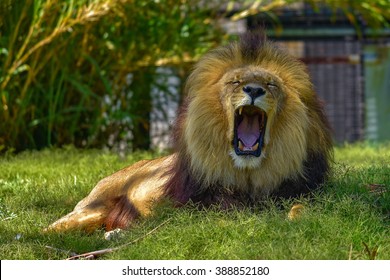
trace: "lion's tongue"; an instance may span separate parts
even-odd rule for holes
[[[243,115],[243,119],[237,128],[237,135],[245,147],[246,148],[252,148],[256,143],[256,142],[260,136],[260,129],[259,125],[258,116],[256,115],[253,116]]]

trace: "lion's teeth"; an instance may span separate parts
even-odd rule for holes
[[[239,115],[243,114],[242,113],[243,107],[240,107],[239,110]]]
[[[244,146],[242,142],[239,139],[238,143],[238,147],[240,151],[256,151],[259,147],[259,143],[257,143],[253,146],[252,147],[248,147]]]
[[[244,146],[241,141],[238,141],[238,144],[239,150],[243,151],[244,150]]]

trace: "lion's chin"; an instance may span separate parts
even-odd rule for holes
[[[231,150],[230,153],[231,158],[233,159],[234,165],[236,168],[241,169],[254,169],[259,167],[264,157],[264,152],[260,157],[256,157],[249,155],[237,155],[235,151],[236,150]]]

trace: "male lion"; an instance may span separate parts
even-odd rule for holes
[[[209,52],[197,63],[188,79],[185,89],[187,97],[179,113],[174,129],[173,136],[176,152],[171,155],[148,161],[140,161],[100,181],[87,197],[80,201],[72,212],[50,225],[47,230],[61,231],[80,229],[88,231],[104,226],[106,230],[128,227],[135,218],[150,215],[152,205],[164,198],[171,199],[177,205],[182,205],[190,201],[206,206],[217,204],[224,208],[241,204],[252,205],[270,195],[277,197],[290,197],[310,192],[323,182],[328,171],[331,156],[332,144],[328,122],[311,84],[305,65],[265,39],[264,33],[246,33],[236,42]]]

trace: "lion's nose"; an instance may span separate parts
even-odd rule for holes
[[[253,103],[256,98],[261,96],[265,94],[266,92],[263,88],[257,85],[247,85],[243,87],[243,91],[251,97]]]

